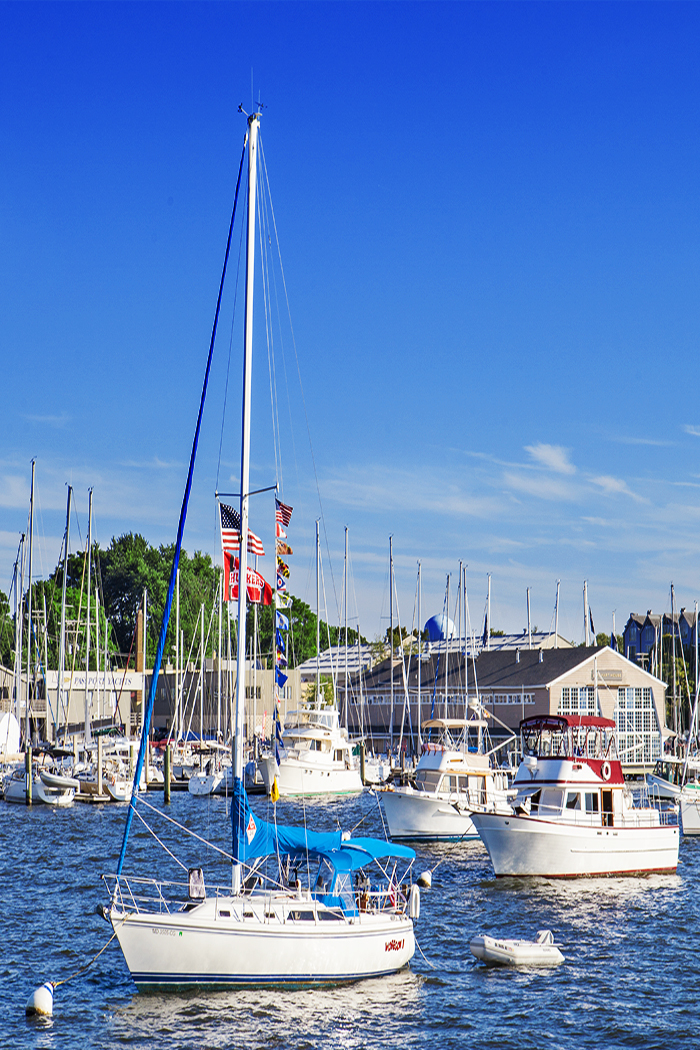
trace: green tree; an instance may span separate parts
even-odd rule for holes
[[[11,612],[9,598],[0,590],[0,664],[8,668],[12,667],[14,660],[14,617]]]

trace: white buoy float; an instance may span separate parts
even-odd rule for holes
[[[52,1016],[53,1010],[53,1003],[54,983],[50,982],[46,982],[34,991],[31,996],[26,1005],[25,1011],[27,1016],[39,1015],[42,1016]]]
[[[538,931],[536,941],[508,939],[500,939],[485,935],[475,936],[470,943],[470,951],[478,959],[490,965],[555,966],[564,961],[564,957],[555,943],[551,930]]]
[[[432,874],[430,870],[426,870],[420,875],[417,880],[418,885],[424,888],[430,888],[432,884]]]

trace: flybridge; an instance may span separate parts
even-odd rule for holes
[[[594,716],[565,715],[557,716],[530,717],[521,721],[520,726],[523,755],[533,755],[539,757],[549,757],[570,758],[581,757],[614,759],[617,757],[615,739],[615,722],[610,719]]]

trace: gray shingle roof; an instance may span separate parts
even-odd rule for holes
[[[576,667],[597,653],[604,651],[605,647],[592,646],[561,649],[534,649],[483,651],[476,660],[476,673],[479,690],[508,689],[512,690],[522,687],[545,686]],[[422,690],[437,678],[437,690],[444,688],[444,654],[439,658],[434,654],[422,662],[421,673]],[[363,678],[363,688],[368,691],[387,690],[390,684],[390,665],[387,658]],[[452,690],[463,685],[465,678],[464,660],[461,654],[449,654],[448,688]],[[401,661],[397,659],[394,665],[394,687],[397,692],[403,688]],[[417,688],[417,661],[413,656],[408,674],[409,689]],[[471,690],[474,680],[474,665],[470,659],[468,669],[468,678]]]

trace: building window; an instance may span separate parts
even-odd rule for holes
[[[652,688],[628,687],[619,687],[615,712],[615,720],[617,728],[617,743],[620,760],[628,764],[646,764],[657,761],[661,755],[661,736],[653,701]]]
[[[248,700],[254,697],[257,699],[261,699],[261,686],[246,686],[245,695]]]
[[[558,714],[569,715],[598,715],[595,696],[595,691],[592,686],[572,687],[562,687],[558,710]]]
[[[517,693],[494,693],[492,699],[493,703],[497,705],[503,705],[507,704],[512,705],[530,705],[535,703],[535,698],[533,693],[525,693],[519,692]]]

